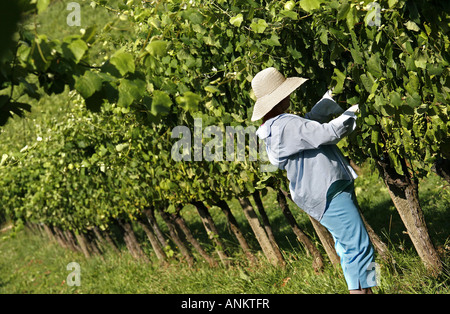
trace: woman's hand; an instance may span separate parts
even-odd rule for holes
[[[328,90],[323,96],[322,99],[325,98],[333,100],[332,96],[333,97],[332,91],[334,90],[330,89],[332,90]]]
[[[345,111],[350,112],[356,113],[355,114],[359,112],[359,105],[357,104],[352,106]]]

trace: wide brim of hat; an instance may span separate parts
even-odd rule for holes
[[[272,110],[276,105],[288,96],[299,87],[309,79],[297,77],[290,77],[285,80],[282,84],[271,93],[264,96],[258,99],[255,103],[252,116],[251,121],[256,121],[263,118],[266,114]]]

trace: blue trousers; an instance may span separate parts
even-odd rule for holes
[[[367,232],[358,210],[353,184],[335,194],[334,197],[328,200],[326,209],[320,223],[328,229],[334,239],[336,252],[339,256],[345,279],[349,290],[354,290],[376,286],[375,274],[374,251]]]

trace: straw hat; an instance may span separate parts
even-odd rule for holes
[[[288,96],[308,79],[296,77],[285,78],[276,68],[269,67],[256,74],[252,81],[252,88],[257,100],[254,107],[251,121],[255,121],[262,118],[281,101]]]

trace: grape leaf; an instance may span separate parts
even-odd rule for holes
[[[309,12],[320,8],[320,4],[323,2],[320,0],[301,0],[300,2],[300,6],[304,11]]]
[[[230,18],[229,22],[234,26],[239,27],[240,27],[243,21],[243,15],[240,13],[235,16]]]
[[[114,65],[121,75],[124,76],[128,73],[134,73],[135,71],[135,65],[133,57],[130,53],[124,52],[121,52],[117,53],[111,58],[110,63]]]
[[[102,80],[99,75],[91,71],[86,71],[84,75],[76,78],[75,87],[76,90],[80,93],[82,97],[86,99],[93,95],[96,91],[99,91],[102,87]]]

